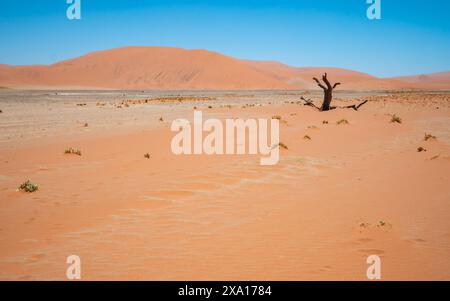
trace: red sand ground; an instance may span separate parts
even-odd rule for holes
[[[342,110],[320,113],[309,107],[293,104],[276,104],[244,108],[240,107],[204,109],[206,117],[282,117],[281,140],[290,149],[281,151],[280,164],[270,167],[259,166],[259,156],[174,156],[170,151],[170,118],[162,112],[165,121],[153,127],[146,126],[116,133],[115,120],[108,115],[109,130],[98,130],[88,134],[80,128],[76,134],[30,138],[26,144],[14,139],[0,143],[0,279],[65,279],[67,255],[77,254],[82,258],[82,279],[213,280],[247,279],[274,280],[315,280],[366,279],[366,257],[374,253],[382,258],[382,279],[450,280],[450,117],[450,100],[448,95],[401,94],[387,97],[375,97],[359,111]],[[39,184],[39,191],[31,194],[16,191],[17,185],[28,179]],[[70,146],[82,149],[82,156],[65,155],[64,150]],[[174,106],[170,111],[180,117],[188,117],[193,113]],[[402,117],[403,124],[390,123],[392,113]],[[433,134],[438,138],[424,141],[424,133]],[[340,119],[348,119],[349,125],[336,125]],[[135,114],[131,107],[121,109],[126,114]],[[22,112],[24,104],[17,104],[17,110]],[[88,121],[93,127],[100,119]],[[75,110],[102,110],[80,107]],[[427,152],[416,152],[421,145]],[[152,159],[143,158],[148,151]],[[307,134],[312,140],[302,139]]]

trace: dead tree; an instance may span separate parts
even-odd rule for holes
[[[315,76],[313,79],[318,85],[318,86],[324,90],[324,98],[320,111],[328,111],[332,109],[331,107],[332,95],[333,90],[339,85],[342,83],[337,82],[332,86],[327,78],[327,73],[323,73],[325,74],[322,77],[322,79],[325,84],[324,86]]]
[[[324,98],[321,107],[316,106],[311,99],[305,99],[302,95],[301,99],[305,102],[304,105],[312,107],[320,111],[326,111],[333,110],[337,108],[346,109],[354,109],[356,112],[362,106],[368,102],[368,100],[365,100],[360,103],[356,105],[352,105],[336,107],[337,106],[331,106],[331,103],[333,95],[333,91],[337,86],[341,84],[339,82],[332,85],[327,78],[327,72],[321,77],[325,85],[320,82],[317,78],[313,78],[316,83],[324,90]]]

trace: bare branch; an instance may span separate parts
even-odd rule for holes
[[[311,99],[305,99],[302,95],[301,99],[306,103],[304,105],[313,107],[317,109],[318,110],[320,110],[320,108],[315,105]]]
[[[312,79],[317,82],[316,83],[318,84],[319,88],[320,86],[323,90],[327,90],[327,88],[315,77]]]
[[[322,77],[323,81],[324,81],[328,88],[328,89],[332,90],[333,89],[327,77],[327,74],[326,71]]]
[[[338,85],[342,85],[340,84],[342,83],[338,82],[334,84],[333,89],[335,89]]]
[[[363,101],[357,105],[352,105],[340,107],[337,108],[346,109],[354,109],[355,111],[359,111],[357,110],[369,101],[370,100],[367,100]]]

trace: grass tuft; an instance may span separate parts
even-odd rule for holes
[[[29,181],[31,180],[27,180],[27,181],[21,184],[18,188],[19,191],[24,191],[30,193],[34,192],[38,190],[38,185],[31,182]]]
[[[427,150],[426,149],[422,147],[418,147],[417,152],[426,152]]]
[[[337,120],[337,125],[345,125],[349,124],[348,120],[346,119],[342,119],[338,121]]]
[[[302,138],[306,140],[311,140],[312,138],[308,135],[306,135]]]
[[[433,140],[437,139],[436,136],[429,134],[426,133],[424,137],[424,141],[429,141],[427,140],[433,139]]]
[[[391,123],[397,123],[401,124],[402,123],[402,119],[398,116],[394,114],[391,119]]]
[[[65,150],[65,154],[72,154],[80,156],[82,155],[81,151],[79,149],[75,149],[71,147]]]
[[[150,159],[151,157],[152,156],[148,153],[144,154],[144,156],[146,159]]]

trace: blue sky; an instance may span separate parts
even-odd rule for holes
[[[172,46],[190,49],[207,49],[244,59],[275,60],[294,66],[336,66],[365,72],[379,76],[394,76],[426,73],[450,70],[450,1],[436,0],[382,0],[382,20],[371,21],[365,16],[368,5],[365,0],[227,0],[81,0],[82,20],[69,21],[66,17],[67,0],[0,0],[0,26],[1,30],[0,63],[16,65],[47,64],[74,57],[93,51],[131,45],[154,46]]]

